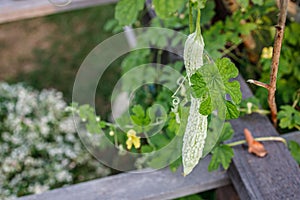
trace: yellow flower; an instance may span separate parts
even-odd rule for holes
[[[126,140],[127,149],[131,149],[133,144],[135,148],[139,148],[141,144],[140,141],[140,137],[136,136],[136,131],[135,131],[132,129],[130,129],[127,133],[127,142]]]
[[[274,47],[264,47],[262,51],[261,57],[267,59],[271,59],[272,58],[273,48]]]

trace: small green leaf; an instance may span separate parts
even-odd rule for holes
[[[222,164],[223,168],[226,170],[228,169],[232,159],[234,155],[233,149],[230,146],[223,144],[220,145],[215,147],[215,148],[212,152],[212,156],[211,161],[208,167],[208,171],[210,171],[217,170],[220,164]]]
[[[180,0],[153,0],[153,2],[154,8],[157,14],[160,18],[166,18],[170,17],[172,13],[173,13],[183,5],[184,1]]]
[[[142,106],[140,105],[136,105],[132,108],[132,112],[137,116],[143,118],[145,117],[145,112]]]
[[[223,84],[224,84],[226,93],[230,95],[231,98],[235,104],[239,104],[240,103],[242,98],[242,94],[240,90],[240,84],[236,81],[228,82],[231,81],[229,80],[238,76],[238,70],[232,62],[227,58],[223,58],[221,59],[217,59],[216,64],[217,67],[222,78]]]
[[[264,2],[263,0],[252,0],[253,3],[257,5],[262,6]]]
[[[234,104],[230,101],[225,101],[226,109],[226,119],[234,119],[239,117],[239,111],[236,105]]]
[[[196,98],[200,98],[207,94],[208,90],[206,86],[205,80],[204,79],[202,75],[198,72],[194,73],[191,77],[190,80],[192,84],[193,94]]]
[[[225,89],[226,93],[228,93],[229,94],[231,98],[234,103],[239,104],[241,102],[242,96],[240,88],[240,85],[238,81],[233,81],[231,82],[227,82],[225,85]]]
[[[139,11],[143,9],[144,5],[144,0],[120,0],[117,4],[115,11],[115,17],[119,22],[120,25],[129,25],[135,22],[137,18]]]
[[[237,0],[238,4],[243,8],[244,8],[248,7],[249,3],[249,0]]]
[[[278,118],[280,121],[279,126],[282,128],[286,128],[291,129],[295,127],[300,125],[300,112],[295,109],[292,106],[286,105],[280,107],[281,109],[279,113],[278,114]]]
[[[208,115],[211,114],[212,110],[213,112],[212,102],[211,104],[211,99],[209,96],[206,100],[201,103],[200,108],[199,110],[200,114],[204,115]]]
[[[172,172],[176,172],[179,167],[181,166],[182,162],[182,157],[180,156],[177,160],[170,164],[170,166],[169,166]]]
[[[232,128],[230,123],[228,122],[224,123],[224,124],[220,138],[219,137],[219,142],[221,142],[231,139],[233,135],[233,131],[234,132]]]
[[[86,125],[87,130],[91,133],[96,134],[96,133],[100,133],[101,129],[99,125],[96,121],[88,121]]]
[[[104,121],[100,121],[99,124],[101,128],[105,128],[107,123]]]
[[[244,23],[246,24],[241,24],[239,28],[241,34],[245,35],[249,35],[251,31],[256,29],[257,27],[258,26],[254,23]]]
[[[141,126],[148,125],[151,121],[149,116],[147,115],[146,114],[142,106],[140,105],[135,105],[132,109],[133,116],[132,114],[131,117],[131,118],[135,124]]]
[[[197,1],[198,3],[198,8],[201,9],[205,8],[205,7],[207,0],[199,0]]]
[[[84,121],[89,119],[91,117],[95,116],[94,113],[94,112],[93,108],[86,104],[85,105],[81,105],[79,108],[79,117],[82,119],[84,119]]]
[[[153,147],[152,147],[148,145],[143,145],[141,148],[141,152],[144,153],[149,153],[153,151]]]
[[[290,152],[291,152],[291,154],[295,160],[296,160],[299,165],[300,165],[300,146],[297,142],[293,141],[289,141],[289,144],[288,144]]]

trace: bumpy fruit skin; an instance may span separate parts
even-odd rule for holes
[[[203,61],[204,43],[203,38],[201,35],[199,36],[198,37],[195,31],[194,33],[190,34],[187,39],[185,43],[184,52],[184,61],[187,74],[188,78],[190,78],[195,72],[198,69],[203,65]]]
[[[201,104],[201,99],[197,99],[191,96],[191,105],[189,113],[188,121],[186,127],[183,140],[182,156],[184,176],[188,175],[198,163],[202,155],[204,147],[207,134],[207,116],[202,115],[198,112]],[[200,35],[197,36],[196,32],[189,35],[186,41],[184,51],[184,61],[187,73],[188,79],[191,86],[190,79],[193,73],[203,65],[203,58],[204,44],[202,36]]]

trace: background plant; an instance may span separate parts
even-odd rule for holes
[[[71,112],[65,110],[67,104],[63,99],[62,93],[54,90],[44,90],[40,92],[21,84],[9,85],[6,83],[0,83],[0,154],[0,198],[8,198],[35,193],[40,193],[53,188],[60,187],[64,185],[85,181],[94,178],[104,176],[110,173],[109,169],[103,166],[97,161],[86,151],[78,137],[74,124],[74,119]]]

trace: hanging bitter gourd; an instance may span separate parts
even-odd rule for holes
[[[188,175],[198,163],[202,155],[205,143],[207,132],[207,116],[202,115],[198,112],[201,104],[201,99],[198,99],[191,96],[191,103],[188,120],[185,131],[183,139],[182,157],[183,165],[184,175]],[[198,28],[197,31],[189,35],[185,43],[184,52],[184,61],[188,79],[190,85],[191,85],[190,78],[196,70],[203,66],[203,62],[204,42],[201,33]]]

